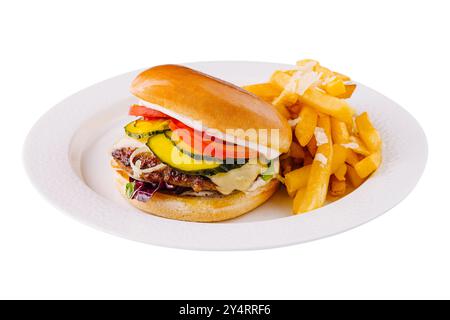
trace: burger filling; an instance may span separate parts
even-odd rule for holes
[[[187,196],[215,196],[228,195],[234,192],[253,192],[278,176],[278,159],[269,161],[251,149],[209,137],[195,131],[181,122],[162,113],[142,106],[131,106],[130,115],[142,117],[126,126],[125,131],[127,137],[116,143],[112,152],[113,164],[116,170],[129,180],[126,186],[126,194],[130,198],[145,202],[149,200],[155,192],[159,192]]]
[[[140,181],[155,184],[165,184],[176,187],[182,187],[180,188],[169,188],[169,191],[176,189],[176,192],[193,190],[194,192],[209,191],[217,191],[216,186],[209,178],[199,175],[189,175],[167,166],[165,166],[157,170],[147,173],[141,173],[137,178],[134,174],[130,161],[131,156],[136,149],[132,148],[122,148],[113,151],[112,156],[121,169],[128,173],[133,179],[137,179]],[[134,165],[137,161],[141,161],[141,169],[143,170],[158,166],[162,163],[157,157],[150,152],[144,152],[137,155],[133,160]]]

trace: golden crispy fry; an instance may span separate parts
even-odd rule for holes
[[[297,139],[301,146],[306,146],[313,136],[314,135],[314,131],[317,125],[318,113],[311,107],[304,105],[299,114],[300,120],[296,126],[295,131],[295,135]]]
[[[291,197],[295,196],[296,191],[306,186],[307,184],[311,168],[311,165],[308,165],[301,168],[292,171],[285,175],[285,185],[288,193]]]
[[[318,122],[318,127],[322,128],[327,136],[327,140],[331,147],[333,144],[333,143],[331,131],[331,119],[332,117],[325,114],[319,113]]]
[[[300,60],[296,62],[296,65],[302,67],[300,66],[305,66],[307,64],[312,62],[315,63],[315,66],[319,66],[320,65],[318,61],[311,59],[302,59],[304,60]]]
[[[335,77],[337,77],[336,73],[327,68],[322,66],[319,64],[318,64],[314,67],[314,71],[321,73],[322,73],[322,77],[323,79],[327,79]]]
[[[330,95],[336,97],[338,97],[345,94],[347,90],[343,80],[338,78],[334,78],[334,79],[325,84],[324,87],[325,91]]]
[[[281,72],[283,72],[288,75],[291,76],[298,70],[284,70]]]
[[[360,160],[359,156],[353,150],[349,149],[347,149],[347,154],[346,161],[344,161],[352,166],[355,166]]]
[[[346,180],[345,176],[346,176],[347,169],[347,165],[344,163],[343,163],[334,174],[334,175],[337,179],[341,181],[345,181]]]
[[[337,97],[341,99],[350,99],[353,94],[357,86],[356,84],[345,84],[346,92],[338,96]]]
[[[296,191],[295,197],[293,203],[293,213],[296,214],[300,212],[300,206],[303,201],[304,196],[306,191],[306,187],[304,187]]]
[[[315,64],[313,68],[313,70],[317,72],[322,73],[322,78],[325,79],[335,77],[345,82],[352,80],[347,76],[337,72],[334,72],[327,68],[322,66],[318,61],[311,59],[303,59],[305,60],[301,60],[297,61],[296,65],[299,66],[304,66],[309,63],[314,62]]]
[[[347,149],[341,145],[339,144],[334,144],[333,147],[333,158],[331,168],[331,173],[333,174],[345,163],[347,156]]]
[[[287,119],[290,119],[290,114],[287,108],[286,107],[290,102],[291,104],[292,95],[286,95],[284,92],[279,95],[281,96],[276,97],[272,103],[274,106],[283,117]],[[294,99],[297,99],[296,95]]]
[[[243,89],[244,89],[254,94],[264,100],[271,103],[274,99],[280,95],[282,91],[279,87],[274,85],[271,83],[259,83],[261,84],[256,84],[244,86]]]
[[[344,195],[346,191],[346,182],[338,179],[333,175],[330,179],[330,195],[335,197]]]
[[[331,120],[331,127],[333,142],[336,143],[340,144],[344,144],[348,142],[350,137],[347,126],[344,122],[332,117]]]
[[[379,133],[373,126],[368,116],[367,112],[365,112],[358,116],[357,116],[355,121],[358,131],[360,137],[364,142],[368,149],[373,152],[378,151],[381,147],[381,138]]]
[[[294,209],[296,214],[307,212],[320,207],[324,204],[328,190],[329,181],[331,173],[331,165],[333,157],[333,151],[331,133],[331,125],[329,116],[321,116],[318,120],[318,127],[322,128],[327,133],[327,137],[329,142],[321,145],[318,148],[312,165],[305,192],[299,204]]]
[[[368,149],[365,144],[359,137],[355,136],[350,136],[349,141],[349,148],[353,150],[355,152],[364,156],[366,156],[370,155],[371,152]]]
[[[278,104],[279,105],[274,105],[274,106],[277,110],[284,118],[289,119],[290,119],[290,114],[284,105]]]
[[[351,78],[346,75],[343,74],[338,72],[334,72],[334,75],[338,78],[344,81],[344,82],[351,81]]]
[[[346,101],[329,95],[319,89],[315,88],[311,88],[306,91],[302,96],[299,96],[299,100],[303,103],[314,108],[318,111],[336,118],[347,123],[352,123],[352,119],[354,111]]]
[[[357,135],[357,129],[356,124],[354,120],[354,117],[351,123],[346,123],[348,131],[350,135]]]
[[[382,152],[378,151],[374,153],[355,164],[355,166],[354,167],[359,177],[364,178],[365,178],[375,171],[380,166],[381,162],[381,153]]]
[[[365,180],[358,175],[356,171],[352,166],[348,165],[347,166],[346,180],[350,181],[351,185],[355,188],[358,188]]]
[[[323,76],[325,79],[334,77],[341,80],[345,82],[351,80],[350,77],[334,71],[332,71],[329,69],[320,65],[316,65],[314,68],[314,69],[316,72],[320,72],[324,75]]]
[[[274,99],[273,104],[276,105],[284,105],[285,107],[289,107],[297,103],[298,99],[298,95],[296,93],[292,93],[288,91],[284,90],[279,96]]]
[[[286,73],[282,71],[275,71],[272,75],[269,82],[276,86],[281,90],[285,90],[284,89],[289,82],[290,80],[290,76]]]

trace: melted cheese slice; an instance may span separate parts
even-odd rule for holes
[[[217,190],[221,193],[227,195],[236,190],[244,192],[248,190],[252,185],[255,181],[258,176],[267,168],[259,163],[247,163],[241,167],[230,171],[225,173],[219,173],[215,175],[209,177],[217,186]]]

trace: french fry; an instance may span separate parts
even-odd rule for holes
[[[325,114],[319,113],[318,116],[318,123],[317,121],[318,127],[319,127],[323,129],[327,137],[327,141],[332,147],[333,143],[331,131],[331,119],[332,117]]]
[[[347,149],[339,144],[334,144],[333,147],[333,156],[331,168],[331,172],[332,174],[336,173],[339,168],[345,163],[347,156]]]
[[[345,164],[346,163],[342,164],[334,174],[334,175],[337,179],[341,181],[345,181],[346,180],[345,176],[346,176],[347,169],[347,165]]]
[[[359,135],[366,145],[370,151],[375,152],[379,150],[381,146],[381,138],[379,133],[373,126],[368,116],[367,112],[365,112],[358,116],[357,116],[355,120]]]
[[[347,76],[337,72],[331,70],[323,66],[318,63],[314,68],[314,71],[322,73],[324,78],[330,78],[335,77],[345,82],[351,80],[350,77]]]
[[[299,96],[299,100],[303,103],[314,108],[318,111],[336,118],[347,123],[351,123],[354,111],[345,100],[333,97],[320,90],[316,88],[311,88],[306,91],[302,96]]]
[[[357,135],[357,129],[356,124],[354,120],[354,118],[353,118],[351,123],[346,123],[347,125],[348,131],[350,134],[351,135]]]
[[[348,165],[347,166],[346,180],[350,181],[351,185],[355,188],[358,188],[365,180],[358,175],[356,171],[352,166]]]
[[[295,135],[297,139],[301,146],[305,147],[314,135],[314,131],[317,125],[318,114],[314,109],[308,106],[303,106],[299,114],[300,120],[295,128]]]
[[[318,120],[318,127],[322,128],[327,134],[328,142],[319,146],[312,165],[305,192],[301,199],[298,202],[298,206],[295,206],[294,213],[298,214],[310,211],[320,207],[324,204],[328,190],[329,183],[331,172],[331,165],[333,157],[333,149],[332,145],[330,117],[328,116],[321,116]]]
[[[290,114],[286,107],[287,106],[291,104],[294,104],[296,102],[292,99],[297,99],[297,96],[284,91],[277,97],[276,97],[272,103],[274,106],[283,117],[287,119],[290,119]]]
[[[320,65],[318,61],[311,59],[302,59],[304,60],[300,60],[296,62],[296,65],[302,67],[300,66],[304,66],[309,63],[315,63],[315,67],[316,66]]]
[[[338,179],[333,175],[330,179],[330,195],[335,197],[344,195],[346,191],[346,182]]]
[[[289,82],[290,80],[290,76],[286,73],[282,71],[278,70],[273,73],[270,79],[270,83],[271,83],[277,87],[281,90],[285,90],[284,89]]]
[[[355,166],[360,160],[358,155],[352,150],[351,149],[347,149],[347,154],[346,161],[344,161],[352,166]]]
[[[353,83],[351,84],[345,84],[346,92],[338,96],[337,97],[341,99],[350,99],[353,94],[357,86],[357,85]]]
[[[283,70],[282,72],[290,76],[291,76],[298,70],[291,69],[293,70]]]
[[[295,195],[296,191],[306,186],[307,184],[311,168],[311,165],[308,165],[301,168],[292,171],[285,175],[285,185],[288,193],[290,197],[296,196]]]
[[[359,177],[364,178],[368,176],[376,170],[377,170],[381,163],[381,151],[378,151],[374,153],[355,164],[354,168]]]
[[[285,106],[280,104],[276,105],[274,105],[274,106],[277,110],[284,118],[289,119],[290,119],[290,115]]]
[[[317,140],[316,142],[315,136],[313,136],[308,143],[307,146],[306,146],[310,154],[314,157],[316,153],[318,148],[317,145]]]
[[[280,95],[273,100],[273,104],[276,105],[282,105],[286,107],[288,107],[294,105],[298,100],[298,95],[295,93],[290,92],[286,90],[283,90]]]
[[[244,86],[243,89],[244,89],[254,94],[264,100],[271,103],[274,99],[280,95],[282,91],[279,87],[271,83],[259,83],[261,84],[256,84]]]
[[[300,206],[303,201],[304,195],[305,195],[306,187],[304,187],[296,191],[295,197],[293,203],[293,213],[296,214],[300,211],[299,210]]]
[[[327,93],[332,96],[337,97],[338,97],[346,93],[346,87],[343,80],[336,77],[335,78],[324,85],[324,88]]]
[[[289,153],[290,156],[296,159],[302,159],[305,157],[305,153],[303,149],[297,142],[293,141],[291,144],[290,148]]]
[[[347,146],[355,152],[364,156],[367,156],[371,154],[371,153],[368,149],[365,144],[359,137],[355,136],[350,136],[348,145]]]
[[[333,78],[331,77],[336,77],[337,75],[336,73],[327,68],[322,66],[318,63],[314,66],[314,71],[319,72],[317,73],[322,73],[322,78],[324,79]]]
[[[318,61],[311,59],[304,59],[302,60],[297,61],[296,65],[299,66],[304,66],[309,63],[314,62],[315,64],[313,68],[313,70],[317,72],[322,73],[322,77],[326,79],[327,78],[335,77],[345,82],[352,80],[347,76],[337,72],[334,72],[327,68],[322,66]]]
[[[347,126],[344,122],[332,117],[331,120],[331,127],[333,142],[336,143],[340,144],[344,144],[348,142],[350,137]]]
[[[341,73],[337,72],[334,71],[334,75],[338,78],[344,81],[344,82],[351,81],[351,78],[348,76]]]

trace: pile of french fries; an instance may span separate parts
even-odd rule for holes
[[[293,199],[293,214],[300,214],[319,208],[328,200],[334,200],[347,194],[362,184],[380,166],[382,159],[381,153],[382,143],[379,132],[375,129],[366,111],[358,116],[346,100],[351,97],[357,86],[347,76],[327,69],[314,60],[302,60],[297,62],[295,70],[274,71],[269,82],[244,86],[246,90],[273,104],[278,111],[288,120],[293,129],[293,141],[289,151],[281,156],[281,179],[284,183],[288,193]]]

